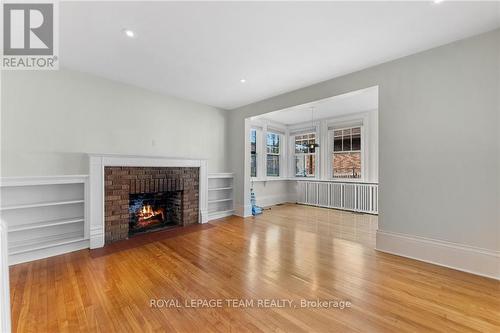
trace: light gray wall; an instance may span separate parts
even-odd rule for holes
[[[235,182],[236,204],[240,207],[248,204],[249,197],[244,185],[249,183],[249,171],[244,168],[245,149],[244,118],[253,116],[379,84],[379,157],[380,207],[379,226],[381,230],[425,237],[500,251],[499,203],[500,181],[499,99],[500,29],[491,32],[340,77],[231,111],[229,118],[230,155],[232,168],[236,176]]]
[[[254,192],[256,195],[256,204],[259,206],[265,207],[288,202],[296,202],[296,190],[294,184],[295,182],[287,180],[274,180],[270,181],[262,181],[254,182]]]
[[[69,174],[86,174],[88,169],[86,153],[112,153],[167,156],[187,158],[208,158],[208,172],[221,172],[228,171],[226,160],[227,111],[217,109],[212,107],[154,93],[149,91],[82,73],[66,70],[55,71],[3,71],[2,78],[1,152],[2,156],[2,176],[9,176]]]

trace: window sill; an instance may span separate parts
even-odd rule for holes
[[[312,178],[302,177],[270,177],[266,178],[252,178],[250,182],[263,182],[286,181],[306,181],[319,182],[342,183],[346,183],[369,184],[378,184],[378,182],[372,182],[366,181],[359,179],[360,180],[346,179],[335,179],[331,178],[327,179]]]
[[[295,181],[306,181],[321,182],[340,183],[344,183],[365,184],[378,184],[378,182],[371,182],[362,180],[342,179],[332,179],[334,178],[327,179],[307,178],[301,178],[297,177],[299,178],[288,178],[288,180]]]
[[[269,177],[265,178],[251,178],[251,181],[254,182],[260,182],[277,181],[284,181],[289,180],[289,178],[283,177]]]
[[[297,181],[326,181],[318,178],[306,177],[289,177],[288,180]]]

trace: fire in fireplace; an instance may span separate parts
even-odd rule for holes
[[[137,225],[140,227],[144,227],[152,223],[158,222],[162,223],[167,220],[166,219],[165,213],[165,209],[161,208],[157,209],[153,209],[152,205],[148,205],[143,205],[142,207],[137,214],[138,222],[137,220]]]
[[[135,193],[129,194],[129,237],[139,233],[168,228],[182,224],[183,199],[182,190],[166,190],[168,191],[157,192]]]

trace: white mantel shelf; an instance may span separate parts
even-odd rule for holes
[[[107,153],[88,153],[86,154],[90,157],[108,157],[119,158],[123,157],[128,158],[152,159],[162,159],[175,160],[196,161],[207,161],[207,159],[197,158],[174,157],[170,157],[159,155],[141,155],[129,154]]]
[[[103,247],[105,239],[104,224],[104,167],[109,166],[142,167],[192,167],[199,168],[199,223],[206,223],[208,220],[208,195],[207,172],[207,160],[203,159],[190,159],[155,156],[123,155],[113,154],[88,154],[89,158],[89,194],[90,240],[90,248],[96,248]]]

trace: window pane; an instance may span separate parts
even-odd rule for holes
[[[306,176],[305,161],[305,155],[295,156],[295,175],[298,177],[304,177]]]
[[[334,130],[333,154],[331,160],[334,178],[361,178],[361,127],[355,127],[339,130]]]
[[[307,151],[307,147],[305,144],[305,142],[307,141],[303,140],[303,136],[296,136],[295,139],[295,153],[306,153]]]
[[[333,178],[361,178],[361,152],[354,152],[352,153],[334,153],[332,161],[333,173]]]
[[[302,140],[302,148],[301,152],[303,153],[307,153],[308,151],[308,149],[307,140]]]
[[[316,133],[311,133],[295,136],[295,143],[296,147],[295,152],[295,177],[314,177],[315,171],[315,155],[313,155],[315,152],[315,148],[313,147],[316,142]]]
[[[344,136],[343,139],[343,146],[342,151],[350,151],[351,149],[351,137],[350,135],[348,136]]]
[[[359,134],[353,134],[352,139],[352,150],[361,150],[361,135]]]
[[[255,129],[251,129],[250,134],[250,144],[251,172],[251,177],[256,177],[257,175],[257,165],[256,160],[257,162],[256,153],[256,146],[257,142],[256,137],[256,131]]]
[[[252,154],[251,157],[251,177],[256,177],[257,175],[256,158],[256,154]]]
[[[334,140],[334,151],[342,151],[342,137],[335,137]]]
[[[315,155],[309,154],[305,155],[295,156],[295,176],[298,177],[314,177],[315,173]]]
[[[294,140],[295,142],[295,153],[301,152],[300,151],[301,147],[300,146],[300,138],[302,137],[298,136],[295,136]]]
[[[315,158],[316,156],[311,154],[306,156],[305,167],[307,176],[310,177],[314,177],[315,175]]]
[[[280,159],[278,158],[281,156],[277,155],[267,155],[267,176],[275,177],[279,177],[279,163]]]
[[[277,154],[281,153],[279,152],[280,140],[280,135],[278,134],[272,133],[268,133],[267,136],[267,143],[266,141],[267,147],[267,153]]]
[[[315,138],[315,134],[309,134],[308,136],[308,140],[305,140],[304,145],[305,143],[305,152],[308,153],[315,153],[315,149],[310,147],[313,147],[316,142]]]
[[[307,134],[303,135],[295,136],[295,153],[314,153],[314,149],[310,149],[310,145],[314,145],[316,141],[315,138],[315,133],[310,133],[312,134]]]
[[[250,135],[250,141],[251,149],[251,153],[256,153],[256,130],[251,130]]]

